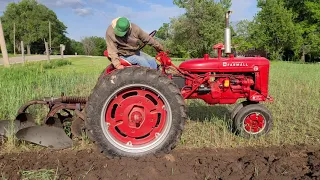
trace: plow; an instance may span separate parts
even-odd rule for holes
[[[72,142],[71,138],[78,138],[82,136],[83,131],[83,123],[85,116],[82,112],[85,107],[87,101],[87,97],[74,97],[66,96],[62,93],[61,97],[47,97],[42,99],[36,100],[32,100],[21,106],[17,113],[15,121],[0,121],[0,128],[1,126],[0,132],[2,136],[7,136],[8,130],[13,130],[17,138],[21,140],[25,140],[37,144],[54,149],[60,149],[72,147]],[[36,123],[35,119],[32,114],[27,112],[30,107],[40,105],[47,107],[49,111],[41,123]]]
[[[155,58],[159,63],[159,69],[151,69],[131,64],[123,59],[119,60],[125,68],[117,71],[111,63],[101,74],[95,86],[88,97],[70,97],[63,94],[59,97],[50,97],[28,102],[20,108],[14,121],[0,121],[0,135],[7,137],[6,129],[13,125],[15,135],[18,139],[30,142],[53,149],[62,149],[72,147],[74,138],[81,138],[84,133],[108,156],[123,156],[136,157],[163,152],[168,153],[176,147],[182,134],[187,116],[187,110],[186,99],[197,99],[202,100],[209,105],[224,104],[235,104],[240,99],[244,99],[231,112],[232,131],[239,136],[246,138],[253,137],[257,138],[268,134],[272,128],[273,120],[271,113],[261,102],[272,102],[273,98],[268,93],[270,61],[263,57],[237,58],[231,52],[231,33],[229,25],[230,10],[226,14],[225,42],[214,45],[213,49],[217,51],[218,57],[212,58],[206,53],[203,58],[197,58],[184,61],[178,66],[173,64],[167,52],[159,52]],[[35,123],[35,118],[26,110],[33,105],[42,105],[48,107],[49,111],[41,123]],[[104,55],[110,60],[107,50]],[[154,36],[157,31],[153,31],[150,36]]]

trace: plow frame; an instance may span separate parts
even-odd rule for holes
[[[85,120],[85,116],[83,112],[87,102],[87,98],[85,97],[64,96],[63,92],[61,96],[62,97],[47,97],[42,100],[32,100],[26,103],[19,108],[16,119],[22,122],[26,121],[30,121],[34,119],[27,119],[26,115],[28,108],[29,108],[34,105],[43,105],[48,107],[49,111],[43,121],[44,124],[50,125],[54,125],[55,122],[53,118],[58,112],[62,110],[68,114],[68,116],[61,116],[59,113],[60,119],[61,121],[66,118],[71,118],[74,116],[69,112],[72,111],[79,117],[84,120]]]

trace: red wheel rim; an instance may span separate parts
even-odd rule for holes
[[[156,139],[163,131],[166,123],[166,119],[167,115],[165,109],[164,110],[165,105],[164,101],[160,98],[158,94],[148,89],[138,88],[130,88],[117,93],[116,96],[109,103],[106,110],[105,117],[105,121],[107,124],[107,131],[119,142],[128,146],[141,145],[149,143]]]
[[[252,133],[258,133],[262,131],[265,127],[265,119],[263,115],[258,113],[252,113],[245,117],[244,123],[244,127],[247,132]]]

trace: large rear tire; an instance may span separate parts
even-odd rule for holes
[[[117,156],[138,157],[150,154],[163,153],[168,153],[175,147],[182,134],[186,118],[186,108],[184,100],[178,88],[171,79],[157,71],[143,67],[127,67],[124,69],[115,71],[98,81],[88,100],[86,112],[87,116],[86,126],[93,139],[105,154],[110,157]]]

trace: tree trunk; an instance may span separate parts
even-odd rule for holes
[[[303,47],[302,51],[302,55],[300,61],[300,62],[304,63],[305,61],[305,49]]]
[[[21,54],[21,43],[16,42],[16,46],[17,52]]]
[[[27,45],[27,54],[30,55],[31,54],[30,51],[30,45]]]

